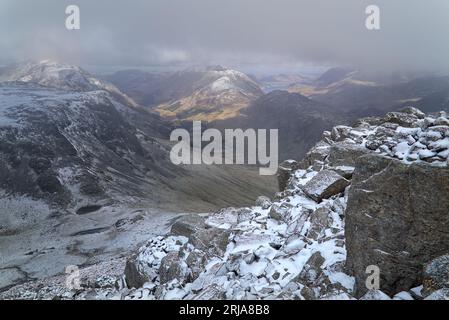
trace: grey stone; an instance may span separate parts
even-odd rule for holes
[[[344,178],[334,171],[328,170],[322,170],[301,188],[305,193],[315,201],[320,202],[324,199],[330,198],[332,196],[340,193],[344,191],[346,187],[350,184],[349,181]]]
[[[126,280],[127,287],[130,289],[133,288],[137,289],[142,287],[144,284],[150,280],[146,274],[140,270],[139,265],[137,259],[137,255],[133,255],[133,256],[129,258],[126,262],[125,270],[124,272]]]
[[[191,297],[191,300],[224,300],[226,297],[224,292],[216,285],[210,285],[199,293]]]
[[[408,107],[406,107],[398,111],[400,111],[400,112],[412,115],[419,119],[424,119],[426,115],[420,110],[414,107],[410,106]]]
[[[179,281],[179,283],[183,283],[186,279],[187,274],[185,266],[182,266],[184,262],[180,260],[179,253],[177,252],[170,252],[163,258],[162,258],[159,270],[160,281],[161,285],[167,283],[175,279]]]
[[[355,168],[350,166],[339,166],[337,167],[332,167],[326,168],[333,171],[334,171],[346,179],[351,179]]]
[[[290,217],[289,214],[291,209],[291,205],[287,204],[277,205],[279,204],[273,204],[270,209],[269,213],[269,217],[276,220],[283,222],[288,222]]]
[[[294,160],[287,160],[282,162],[279,166],[277,174],[277,177],[280,191],[284,191],[286,188],[289,180],[293,171],[297,170],[299,167],[298,162]]]
[[[189,242],[196,248],[205,252],[210,256],[221,256],[225,253],[227,246],[229,242],[229,237],[232,231],[223,229],[213,228],[208,229],[201,229],[197,231],[189,236]]]
[[[354,166],[355,162],[357,158],[366,154],[369,153],[369,150],[360,145],[340,142],[334,144],[331,146],[329,155],[327,159],[328,164],[333,167],[342,166]]]
[[[399,112],[388,112],[385,118],[387,122],[394,123],[399,125],[403,127],[414,127],[418,119],[414,114]]]
[[[192,234],[196,232],[196,231],[205,227],[204,223],[206,218],[200,216],[196,214],[190,214],[181,217],[172,225],[171,230],[171,234],[175,235],[188,237]]]
[[[440,117],[435,120],[434,125],[439,126],[449,126],[449,119],[448,119],[445,117]]]
[[[349,194],[346,212],[345,230],[347,251],[347,268],[356,278],[356,295],[360,298],[366,291],[365,282],[367,277],[366,268],[371,265],[377,265],[381,271],[381,291],[391,295],[415,287],[422,283],[422,272],[424,264],[437,257],[443,252],[449,251],[449,180],[449,169],[445,167],[434,167],[421,163],[408,164],[378,155],[368,155],[358,158]]]
[[[383,292],[379,290],[370,290],[364,295],[359,299],[362,300],[391,300],[391,298]]]

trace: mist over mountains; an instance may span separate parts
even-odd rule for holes
[[[149,110],[154,110],[167,120],[179,122],[198,120],[208,123],[208,127],[214,127],[222,130],[226,128],[246,128],[279,129],[281,159],[301,158],[321,136],[322,132],[338,124],[348,124],[362,117],[381,115],[389,111],[401,109],[409,105],[417,106],[428,113],[447,109],[448,76],[416,73],[372,73],[339,67],[331,68],[315,78],[283,74],[261,77],[246,76],[240,72],[222,67],[204,67],[171,73],[157,74],[133,70],[116,72],[106,78],[136,100],[142,102]],[[240,78],[231,78],[214,70],[214,68],[230,74],[238,74]],[[160,100],[148,99],[148,94],[159,97]],[[132,89],[138,87],[139,91]]]

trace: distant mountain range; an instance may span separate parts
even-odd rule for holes
[[[235,117],[254,100],[263,95],[261,88],[248,76],[238,71],[217,66],[205,68],[193,68],[167,75],[153,75],[131,70],[115,73],[107,78],[131,95],[138,101],[147,106],[165,118],[175,120],[196,120],[211,121]]]
[[[312,85],[295,86],[289,87],[289,91],[303,94],[312,99],[332,106],[340,112],[348,113],[351,119],[372,115],[381,115],[388,111],[400,109],[406,106],[413,105],[426,112],[435,112],[441,110],[448,110],[447,99],[449,91],[449,76],[421,75],[412,74],[406,75],[394,73],[390,75],[381,74],[377,75],[368,74],[356,70],[341,68],[332,68],[315,80]]]
[[[273,191],[275,185],[261,182],[256,170],[242,174],[239,169],[217,168],[195,169],[173,165],[169,158],[170,145],[169,138],[173,125],[136,103],[113,85],[98,79],[78,67],[47,61],[36,62],[7,67],[0,75],[0,188],[10,195],[24,195],[44,200],[50,204],[76,211],[92,203],[147,201],[153,206],[201,210],[225,205],[219,197],[221,187],[236,191],[249,180],[253,182],[257,191],[254,195]],[[252,196],[233,194],[236,202],[252,201]],[[178,201],[170,201],[175,193]],[[220,186],[214,189],[210,184]]]
[[[392,110],[397,110],[409,105],[414,105],[426,112],[441,110],[447,110],[449,95],[449,77],[394,73],[389,75],[381,74],[375,75],[348,68],[331,68],[315,79],[293,74],[289,75],[283,74],[260,77],[251,77],[235,70],[215,66],[207,68],[194,68],[169,74],[156,75],[137,71],[124,71],[113,74],[107,78],[137,101],[151,102],[144,105],[159,114],[165,119],[177,123],[196,120],[207,122],[209,127],[223,128],[278,128],[280,137],[280,159],[301,158],[305,153],[321,136],[322,130],[327,130],[338,124],[348,124],[361,117],[380,115]]]

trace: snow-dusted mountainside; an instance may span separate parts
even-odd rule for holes
[[[136,103],[113,85],[107,82],[100,80],[77,66],[57,62],[49,60],[43,60],[39,62],[29,62],[20,64],[12,65],[4,69],[0,76],[0,82],[9,82],[30,83],[40,85],[45,87],[78,92],[85,92],[99,90],[106,90],[117,98],[121,99],[123,103],[136,107]]]
[[[29,83],[21,84],[0,84],[0,130],[1,142],[0,155],[2,159],[0,172],[2,189],[9,193],[27,195],[49,200],[50,203],[77,207],[90,198],[111,198],[114,191],[123,196],[143,196],[164,167],[160,162],[166,155],[162,147],[153,139],[140,132],[126,120],[127,113],[136,112],[119,103],[107,91],[72,92],[35,86]],[[143,139],[154,142],[143,145]]]
[[[47,200],[51,203],[67,207],[79,207],[81,202],[89,202],[89,197],[112,198],[114,190],[121,196],[146,196],[153,181],[173,170],[166,159],[167,150],[155,140],[170,131],[157,117],[137,108],[134,102],[112,85],[99,80],[78,67],[49,61],[42,61],[37,63],[28,63],[8,67],[1,75],[0,90],[0,133],[2,137],[1,157],[3,158],[1,174],[2,187],[7,193],[31,196]]]
[[[449,239],[446,232],[449,225],[447,214],[449,208],[448,161],[449,117],[443,112],[438,115],[426,115],[413,107],[400,112],[389,113],[386,117],[362,119],[352,126],[339,126],[328,132],[324,132],[323,139],[299,162],[289,160],[280,165],[279,181],[282,191],[276,194],[273,201],[265,197],[259,197],[253,207],[223,209],[207,215],[186,215],[174,222],[168,235],[153,238],[126,260],[88,268],[81,271],[81,290],[73,291],[61,285],[61,277],[15,287],[1,294],[3,298],[25,297],[31,299],[61,298],[66,299],[294,299],[394,299],[398,300],[429,299],[448,299],[449,295],[446,278],[449,257],[439,255],[449,252]],[[379,265],[381,270],[380,290],[367,290],[365,285],[366,269],[370,265]],[[113,270],[98,277],[98,270],[105,267]],[[416,210],[410,206],[413,202],[417,205]]]
[[[236,203],[241,204],[251,203],[258,194],[270,194],[276,189],[275,178],[261,179],[256,168],[203,166],[193,167],[174,166],[169,159],[170,145],[168,141],[172,127],[158,116],[125,101],[122,95],[103,87],[99,81],[79,68],[47,62],[32,65],[8,67],[0,86],[0,245],[1,249],[0,274],[0,292],[11,285],[58,274],[69,264],[90,264],[122,255],[125,249],[135,246],[149,236],[145,230],[151,229],[155,236],[167,228],[165,224],[179,212],[204,211]],[[245,190],[248,182],[255,186],[253,190]]]
[[[227,69],[221,67],[207,68],[205,71],[191,70],[183,72],[190,74],[200,75],[192,85],[192,91],[175,100],[171,100],[156,107],[155,110],[162,116],[167,118],[183,120],[195,120],[208,121],[221,120],[234,117],[240,114],[240,111],[248,106],[250,102],[261,96],[263,93],[259,86],[253,80],[243,73],[235,70]],[[183,77],[183,75],[178,73],[175,77]]]
[[[2,178],[0,184],[7,193],[32,196],[66,207],[71,207],[76,211],[91,196],[109,199],[129,196],[138,199],[156,199],[154,192],[161,192],[158,202],[163,203],[164,188],[178,191],[186,196],[179,195],[180,203],[189,198],[194,199],[196,193],[215,202],[216,196],[211,192],[206,197],[203,188],[214,180],[210,175],[216,169],[199,170],[189,173],[186,169],[172,165],[169,159],[170,146],[167,141],[172,127],[159,117],[138,106],[126,103],[118,89],[99,80],[76,66],[44,61],[34,64],[30,63],[20,66],[8,67],[6,72],[2,72],[2,81],[0,85],[0,133],[2,137],[0,152],[2,159],[0,174]],[[217,169],[219,176],[226,176],[227,183],[237,188],[240,182],[232,177],[232,172]],[[195,188],[189,182],[193,175],[202,176]],[[176,175],[178,180],[175,186]]]
[[[449,94],[449,77],[423,74],[404,74],[378,75],[355,70],[340,68],[332,68],[310,84],[293,85],[287,90],[300,93],[316,101],[332,106],[336,111],[347,114],[349,119],[354,120],[363,117],[374,115],[380,116],[390,111],[399,110],[409,105],[413,105],[420,108],[424,112],[437,112],[443,110],[448,111],[447,98]]]

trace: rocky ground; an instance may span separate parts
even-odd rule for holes
[[[2,293],[0,298],[59,299],[363,299],[373,300],[382,299],[408,300],[421,299],[449,299],[449,287],[447,272],[449,263],[448,212],[449,184],[447,164],[449,155],[449,120],[446,114],[426,115],[414,108],[408,108],[400,112],[392,112],[381,118],[364,118],[352,126],[337,126],[330,132],[324,132],[323,138],[300,163],[292,160],[282,163],[279,172],[279,182],[282,192],[276,194],[273,200],[260,196],[253,207],[241,208],[227,208],[206,215],[186,215],[174,221],[168,234],[154,237],[126,259],[92,266],[81,271],[81,285],[79,289],[69,289],[61,277],[51,278],[14,287]],[[371,265],[380,266],[380,290],[368,290],[365,286],[366,268]]]

